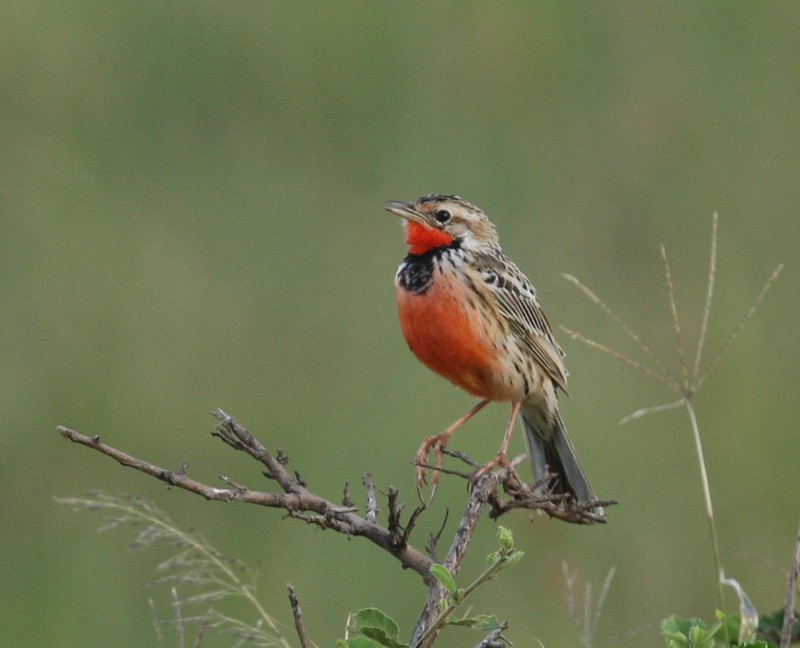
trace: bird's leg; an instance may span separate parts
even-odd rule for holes
[[[521,401],[516,401],[512,403],[511,414],[504,435],[500,450],[495,457],[476,471],[470,479],[474,480],[486,474],[497,467],[503,467],[517,475],[514,469],[508,461],[507,455],[507,451],[513,431],[515,423],[521,407]]]
[[[431,436],[425,439],[416,454],[414,460],[417,467],[417,483],[419,488],[427,482],[427,470],[424,466],[428,463],[428,455],[432,449],[436,449],[436,467],[437,469],[432,478],[432,485],[438,483],[440,475],[439,468],[441,468],[443,458],[443,454],[442,450],[446,447],[450,437],[457,430],[469,420],[473,416],[486,406],[490,401],[487,399],[481,401],[472,408],[464,415],[439,434]]]

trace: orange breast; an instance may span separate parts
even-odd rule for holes
[[[473,395],[494,400],[509,400],[501,378],[502,366],[495,347],[476,305],[466,298],[465,289],[453,276],[440,274],[437,270],[437,275],[426,292],[418,295],[398,287],[397,300],[400,324],[405,340],[418,359],[431,369]]]

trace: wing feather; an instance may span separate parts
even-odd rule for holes
[[[521,342],[523,347],[554,382],[557,386],[566,391],[567,381],[567,372],[562,359],[564,354],[554,338],[551,327],[538,301],[535,289],[529,280],[511,260],[501,255],[482,255],[477,264],[482,279],[486,287],[495,298],[501,315],[507,320],[510,329]]]

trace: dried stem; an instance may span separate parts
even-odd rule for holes
[[[724,589],[721,580],[723,572],[714,515],[710,488],[698,424],[692,401],[686,398],[685,404],[690,421],[700,470],[706,511],[712,543],[712,549],[716,571],[716,579],[721,611],[726,612]]]
[[[663,262],[672,318],[672,320],[680,362],[682,374],[684,378],[684,390],[687,390],[689,386],[689,377],[683,338],[681,332],[680,322],[677,309],[674,287],[672,280],[671,271],[665,246],[662,244],[660,248]]]
[[[792,631],[794,625],[796,616],[795,611],[798,582],[798,577],[800,573],[800,530],[799,528],[796,540],[794,554],[790,571],[784,610],[784,618],[781,635],[780,648],[790,648]]]
[[[695,388],[695,392],[703,385],[705,381],[713,372],[719,364],[723,357],[732,346],[739,334],[746,324],[750,321],[769,290],[779,276],[783,269],[783,264],[779,264],[771,274],[762,289],[745,315],[742,320],[738,323],[704,373],[697,381]]]
[[[680,390],[680,383],[666,364],[654,350],[648,345],[602,300],[592,291],[575,277],[568,274],[561,275],[581,290],[588,298],[605,312],[612,320],[616,322],[629,337],[657,364],[663,373],[664,377],[661,381],[665,381],[676,389]]]
[[[657,373],[648,367],[606,346],[596,342],[572,330],[562,326],[561,329],[573,339],[582,342],[588,346],[604,353],[651,377],[661,383],[673,389],[679,391],[680,387],[669,379],[669,377]]]
[[[706,296],[703,309],[703,313],[694,364],[692,372],[692,382],[697,385],[701,362],[711,310],[715,283],[718,222],[718,214],[715,212],[712,219],[712,229],[711,246]]]
[[[591,648],[599,624],[606,598],[616,570],[612,567],[607,574],[595,605],[592,604],[592,584],[588,581],[584,587],[583,615],[579,610],[576,599],[575,588],[576,575],[570,573],[567,562],[562,562],[562,572],[567,592],[567,604],[569,613],[584,648]]]
[[[620,420],[620,425],[624,425],[638,418],[654,413],[662,412],[683,407],[685,402],[684,398],[664,404],[649,407],[640,409],[634,412]]]
[[[710,317],[716,277],[718,217],[715,212],[712,222],[711,246],[707,287],[696,354],[691,373],[689,373],[671,271],[665,247],[661,245],[661,252],[664,268],[673,326],[684,381],[682,386],[670,370],[641,338],[635,333],[596,295],[577,279],[569,275],[563,275],[615,321],[647,355],[657,363],[662,373],[655,372],[638,362],[572,331],[567,331],[570,336],[621,361],[670,387],[681,395],[681,399],[662,405],[641,409],[622,419],[624,423],[651,413],[669,410],[683,405],[687,410],[699,465],[706,512],[709,524],[721,610],[725,612],[724,590],[720,580],[722,572],[721,562],[709,482],[700,434],[693,403],[693,398],[730,348],[746,323],[750,320],[771,286],[778,277],[784,266],[779,265],[771,275],[745,316],[734,329],[704,373],[700,376],[700,369]]]

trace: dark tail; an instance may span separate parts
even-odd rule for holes
[[[554,474],[555,478],[551,485],[552,492],[572,495],[579,504],[596,500],[595,494],[579,462],[576,454],[559,414],[556,413],[554,422],[546,422],[538,408],[522,406],[522,419],[528,453],[533,469],[534,481],[543,480],[547,474]],[[598,506],[591,510],[594,516],[606,520],[603,508]]]

